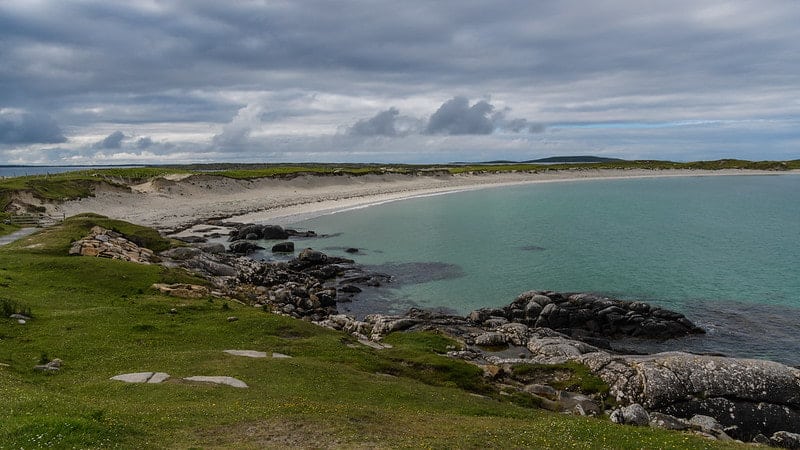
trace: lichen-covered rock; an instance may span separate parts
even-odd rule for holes
[[[122,260],[144,264],[149,264],[157,260],[152,250],[139,246],[127,239],[122,234],[96,226],[90,230],[90,235],[82,239],[72,243],[69,251],[69,255],[74,256],[82,256],[99,257]]]
[[[639,404],[635,403],[615,410],[610,414],[610,420],[615,423],[639,426],[645,426],[649,425],[650,419],[649,415],[645,409]]]
[[[157,290],[163,294],[175,297],[184,298],[203,298],[209,296],[211,292],[207,287],[198,285],[184,284],[170,284],[156,283],[151,286],[152,288]]]
[[[779,431],[774,433],[769,440],[771,445],[777,447],[793,449],[800,449],[800,434],[796,433],[792,433],[784,431]]]

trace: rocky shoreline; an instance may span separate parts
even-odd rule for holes
[[[613,422],[692,431],[720,440],[734,439],[790,448],[800,448],[800,370],[777,362],[675,352],[641,355],[623,354],[611,349],[616,338],[632,336],[645,339],[667,339],[704,332],[681,314],[640,302],[629,302],[587,293],[563,293],[548,291],[528,291],[503,308],[482,308],[464,317],[416,309],[401,315],[371,314],[360,320],[340,313],[336,306],[367,286],[378,286],[393,282],[391,275],[369,271],[351,259],[333,257],[307,247],[287,262],[258,262],[243,255],[257,246],[252,240],[315,236],[313,232],[299,232],[275,226],[217,223],[232,228],[229,245],[205,243],[201,236],[183,238],[189,245],[168,250],[156,257],[162,265],[184,268],[208,280],[214,288],[197,291],[188,286],[159,286],[163,293],[188,296],[219,295],[278,314],[286,315],[349,333],[379,349],[382,337],[394,331],[438,331],[459,340],[463,348],[453,348],[447,355],[481,366],[487,378],[507,395],[523,395],[535,404],[556,411],[587,415],[607,414]],[[606,393],[587,393],[560,391],[523,375],[543,364],[581,364],[609,387]],[[80,245],[92,247],[91,239],[118,243],[125,248],[120,254],[136,254],[137,250],[115,236],[110,241],[102,230],[93,230],[93,237]]]

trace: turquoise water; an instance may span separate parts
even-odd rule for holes
[[[531,289],[596,292],[627,299],[641,299],[683,312],[710,331],[708,335],[681,342],[695,350],[777,359],[800,365],[800,332],[794,331],[800,308],[800,175],[657,178],[566,182],[487,189],[401,201],[314,218],[294,225],[332,236],[303,243],[345,257],[344,248],[359,247],[356,261],[398,276],[398,282],[339,308],[356,312],[399,312],[411,306],[442,308],[462,314],[479,307],[506,305],[522,292]]]

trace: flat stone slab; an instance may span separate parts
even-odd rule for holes
[[[272,358],[279,359],[283,359],[292,358],[291,356],[280,353],[274,352],[272,354]]]
[[[376,349],[384,349],[391,348],[393,347],[389,344],[385,344],[373,341],[366,339],[358,339],[358,342],[363,345],[369,347]]]
[[[161,372],[139,372],[137,373],[132,373],[122,374],[109,378],[112,380],[120,381],[130,383],[144,383],[155,384],[163,382],[170,378],[169,374]]]
[[[221,384],[239,388],[248,388],[247,384],[235,378],[227,376],[193,376],[184,378],[184,380],[188,381],[208,383]]]
[[[240,356],[254,358],[266,358],[268,353],[264,352],[251,350],[224,350],[224,353],[230,354],[236,356]]]

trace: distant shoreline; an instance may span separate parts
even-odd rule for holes
[[[410,175],[393,173],[360,175],[303,175],[288,179],[276,178],[264,178],[252,180],[239,180],[206,174],[165,176],[131,187],[130,191],[108,186],[99,188],[93,197],[46,205],[49,213],[72,215],[85,212],[93,212],[168,232],[182,229],[212,219],[228,219],[232,221],[286,224],[304,219],[350,209],[359,208],[421,196],[438,195],[478,189],[540,183],[641,178],[754,175],[798,175],[800,171],[783,172],[737,169],[707,170],[675,169],[656,170],[644,169],[573,169],[537,172],[468,173],[451,175],[439,173]]]

